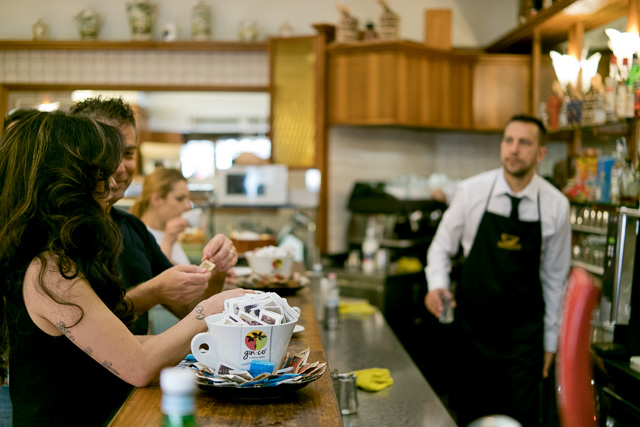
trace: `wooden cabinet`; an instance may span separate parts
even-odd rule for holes
[[[335,45],[327,48],[327,80],[328,120],[330,125],[344,124],[351,125],[397,125],[442,128],[470,129],[472,125],[471,98],[474,56],[427,48],[420,44],[406,41],[378,42]]]
[[[509,118],[516,114],[529,112],[531,101],[530,85],[531,81],[531,58],[527,55],[507,55],[496,54],[492,55],[479,55],[473,69],[473,119],[474,129],[481,130],[502,130]]]

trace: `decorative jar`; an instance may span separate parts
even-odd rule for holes
[[[80,36],[82,40],[93,40],[97,39],[102,26],[102,20],[99,14],[93,9],[84,9],[73,17],[77,23]]]
[[[38,19],[32,26],[33,41],[34,40],[43,40],[48,38],[48,27],[46,23],[45,23],[40,19]]]
[[[202,1],[200,1],[197,5],[193,7],[191,15],[191,31],[192,39],[198,41],[205,41],[210,39],[211,33],[211,8]]]
[[[152,40],[153,28],[157,6],[146,0],[141,1],[136,1],[127,3],[127,13],[131,30],[132,40]]]

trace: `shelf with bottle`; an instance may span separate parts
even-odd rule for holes
[[[616,140],[615,151],[614,155],[602,155],[599,150],[592,148],[584,149],[581,156],[571,157],[571,163],[569,167],[574,166],[575,172],[563,188],[564,193],[572,200],[572,224],[591,227],[598,226],[596,215],[601,215],[604,211],[615,212],[617,207],[625,206],[633,208],[638,208],[640,172],[631,162],[625,136]],[[602,225],[606,228],[606,224]]]
[[[583,138],[615,137],[619,137],[628,135],[633,119],[624,118],[624,119],[618,121],[606,122],[595,124],[568,127],[554,130],[550,129],[548,133],[548,139],[554,141],[569,141],[573,140],[575,131],[581,132]]]

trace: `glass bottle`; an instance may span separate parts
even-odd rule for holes
[[[189,370],[178,368],[166,368],[162,370],[160,378],[160,384],[162,392],[162,401],[161,406],[163,414],[163,423],[164,427],[196,427],[195,416],[195,397],[196,387],[194,374]]]
[[[638,204],[638,183],[636,173],[629,160],[627,160],[621,176],[621,204],[634,207]]]
[[[321,280],[322,291],[324,303],[324,322],[325,328],[330,330],[337,329],[339,322],[339,291],[336,273],[328,273],[328,278]]]
[[[366,236],[363,241],[362,248],[362,252],[363,256],[362,265],[363,272],[368,273],[373,273],[375,269],[375,258],[376,252],[379,248],[379,244],[376,238],[376,231],[373,226],[369,226],[366,230]]]
[[[618,73],[616,57],[612,55],[609,66],[609,75],[605,79],[605,87],[604,106],[607,122],[613,122],[617,121],[616,106],[616,81]]]
[[[626,115],[627,118],[633,118],[636,113],[636,96],[635,91],[636,85],[640,90],[640,66],[638,63],[638,58],[636,54],[633,54],[633,59],[632,63],[627,80],[627,84]]]
[[[621,202],[621,195],[622,177],[625,166],[624,157],[625,159],[624,150],[624,146],[621,140],[616,141],[616,148],[615,161],[611,169],[610,192],[610,203],[618,206]]]
[[[627,68],[627,58],[623,58],[622,68],[619,69],[621,78],[618,81],[616,91],[616,113],[618,120],[626,118],[627,108],[627,89],[626,80],[625,76]]]

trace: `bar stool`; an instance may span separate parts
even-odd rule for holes
[[[570,275],[568,288],[564,299],[563,312],[560,328],[558,350],[556,364],[556,375],[558,387],[558,406],[561,424],[565,427],[593,427],[596,423],[596,414],[592,381],[593,377],[593,368],[590,354],[592,313],[596,306],[601,291],[593,283],[592,278],[588,272],[581,268],[573,268]]]

